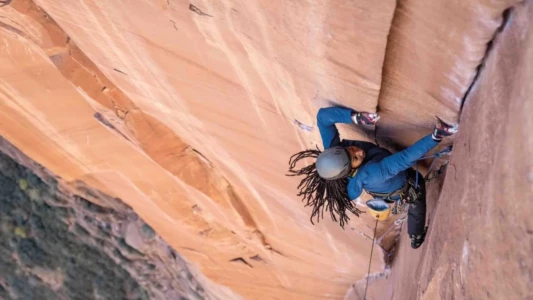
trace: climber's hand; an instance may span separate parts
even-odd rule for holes
[[[352,119],[355,124],[371,125],[375,125],[375,124],[380,118],[380,116],[376,113],[358,112],[354,111],[353,113],[352,111]]]
[[[458,132],[459,128],[459,124],[451,125],[447,124],[442,121],[441,119],[437,118],[437,122],[434,128],[433,135],[432,133],[432,138],[436,141],[441,141],[443,137],[450,136]]]

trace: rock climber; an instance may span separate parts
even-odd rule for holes
[[[361,212],[352,201],[359,197],[364,189],[375,198],[380,198],[392,203],[411,204],[408,213],[408,233],[410,237],[412,248],[416,249],[424,242],[426,231],[425,222],[426,214],[425,183],[422,175],[418,176],[418,187],[414,187],[417,172],[411,167],[426,153],[436,146],[446,136],[450,136],[458,131],[458,125],[448,125],[438,119],[432,133],[424,137],[411,146],[400,152],[393,154],[386,149],[369,142],[350,140],[341,140],[335,124],[340,123],[362,125],[375,125],[380,118],[377,113],[358,112],[351,109],[339,107],[320,108],[317,115],[317,123],[323,143],[324,151],[317,149],[305,150],[295,154],[289,160],[289,176],[304,176],[298,187],[299,191],[298,196],[302,196],[307,202],[306,206],[313,207],[311,218],[312,223],[315,216],[317,221],[324,215],[324,210],[329,211],[332,219],[337,222],[337,215],[342,228],[349,219],[345,210],[352,212],[358,217]],[[297,162],[307,158],[317,159],[314,163],[300,169],[296,169]]]

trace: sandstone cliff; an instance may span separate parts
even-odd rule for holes
[[[411,251],[408,239],[403,236],[390,272],[384,273],[371,280],[367,299],[529,299],[533,296],[531,287],[533,283],[531,273],[533,262],[530,256],[533,246],[531,215],[533,211],[530,202],[533,196],[533,139],[530,133],[533,128],[533,120],[530,115],[533,105],[533,2],[527,1],[516,6],[510,11],[505,24],[498,32],[490,48],[478,78],[465,102],[461,117],[461,131],[454,142],[454,151],[445,177],[430,184],[429,212],[430,228],[425,246],[419,251]],[[351,288],[345,299],[363,299],[365,281],[360,281]]]
[[[393,148],[409,145],[430,130],[436,114],[449,122],[459,121],[463,100],[471,89],[490,42],[504,20],[505,11],[520,1],[416,1],[244,1],[218,0],[102,1],[12,0],[0,8],[0,135],[42,166],[72,186],[79,182],[126,203],[184,258],[193,264],[214,283],[226,286],[246,299],[307,299],[342,298],[348,287],[366,274],[372,231],[370,217],[355,218],[345,232],[328,219],[314,226],[309,223],[309,212],[295,196],[296,179],[284,176],[290,154],[320,144],[314,116],[318,108],[328,105],[346,105],[358,110],[379,111],[383,118],[373,132],[342,126],[343,136],[376,141]],[[382,255],[374,255],[372,272],[380,272],[386,264]],[[385,223],[378,231],[383,232],[391,223]]]

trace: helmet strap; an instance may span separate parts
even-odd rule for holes
[[[351,169],[347,176],[350,177],[354,177],[357,173],[359,168],[354,168],[356,169]]]

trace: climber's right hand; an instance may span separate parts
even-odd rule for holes
[[[359,112],[353,111],[351,117],[354,123],[360,125],[358,124],[369,125],[375,125],[376,123],[380,118],[380,116],[376,113]]]
[[[450,136],[458,132],[459,128],[459,124],[451,125],[447,124],[442,121],[441,119],[437,118],[437,122],[434,128],[434,130],[432,136],[433,140],[437,141],[441,141],[443,137]]]

